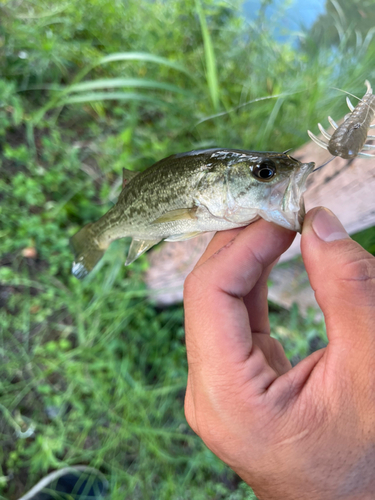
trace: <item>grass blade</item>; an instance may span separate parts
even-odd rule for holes
[[[187,75],[191,78],[193,78],[190,72],[179,64],[162,57],[147,53],[137,52],[125,52],[123,53],[115,53],[102,57],[92,64],[82,69],[76,76],[73,81],[72,85],[67,87],[63,90],[63,94],[68,95],[72,86],[77,84],[82,81],[85,76],[94,68],[100,65],[106,64],[110,62],[127,61],[133,61],[150,62],[167,66],[172,68]],[[36,124],[41,120],[47,111],[61,105],[61,96],[55,96],[42,108],[33,116],[33,123]],[[77,100],[71,100],[68,98],[65,102],[84,102]]]
[[[49,90],[59,92],[64,92],[64,94],[69,94],[75,92],[81,92],[91,90],[115,88],[132,87],[154,89],[177,93],[190,97],[195,95],[191,92],[181,88],[173,84],[139,78],[106,78],[108,79],[87,80],[79,83],[66,86],[55,84],[49,84],[26,87],[18,90],[18,92],[21,92],[33,90]]]
[[[168,104],[160,100],[153,97],[137,93],[127,92],[94,92],[81,95],[77,95],[71,96],[64,98],[63,102],[58,105],[67,104],[87,102],[107,100],[127,100],[148,102],[160,105]]]
[[[214,110],[217,111],[219,104],[219,87],[217,75],[217,68],[215,54],[213,49],[212,40],[208,29],[206,19],[202,7],[201,0],[196,0],[195,2],[198,15],[201,27],[202,34],[204,45],[205,58],[206,68],[206,77],[210,95]]]
[[[134,87],[164,90],[170,92],[179,93],[188,96],[192,96],[193,94],[172,84],[137,78],[115,78],[111,79],[101,79],[81,82],[81,83],[71,85],[68,92],[81,92],[91,90],[111,88]]]
[[[109,62],[128,61],[153,62],[151,63],[161,64],[169,67],[185,74],[192,78],[191,72],[179,64],[169,60],[163,57],[147,53],[137,52],[125,52],[123,53],[114,53],[99,59],[92,67],[109,63]]]

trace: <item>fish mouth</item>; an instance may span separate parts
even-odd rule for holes
[[[305,215],[305,208],[303,195],[307,188],[306,183],[308,176],[311,174],[315,167],[315,163],[313,161],[308,163],[302,163],[299,169],[296,170],[290,178],[289,183],[282,200],[282,211],[288,214],[288,218],[292,222],[296,231],[301,232],[303,220]]]
[[[315,167],[315,162],[310,162],[308,163],[302,163],[300,169],[298,169],[296,176],[296,182],[301,185],[300,186],[304,188],[304,189],[303,193],[306,189],[306,182],[309,175],[311,174]]]
[[[278,183],[270,190],[267,205],[258,211],[258,214],[264,219],[279,225],[293,231],[301,232],[305,211],[303,198],[303,194],[306,190],[306,182],[308,177],[315,167],[314,161],[309,163],[303,163],[291,173],[289,177]]]

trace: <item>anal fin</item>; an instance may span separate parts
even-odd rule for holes
[[[138,240],[133,238],[130,246],[127,258],[125,264],[127,266],[133,262],[141,255],[153,246],[161,241],[161,239],[149,240]]]
[[[192,219],[196,219],[196,212],[199,207],[193,207],[191,208],[183,208],[174,210],[167,212],[156,219],[151,224],[155,224],[175,221],[180,220]]]
[[[173,235],[165,239],[164,241],[170,242],[183,241],[193,238],[201,234],[204,234],[204,232],[200,231],[196,231],[194,232],[190,232]]]

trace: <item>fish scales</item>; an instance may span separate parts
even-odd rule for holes
[[[133,237],[126,263],[129,264],[149,248],[163,239],[170,241],[185,240],[203,232],[229,229],[246,225],[260,217],[271,220],[290,229],[300,230],[303,213],[302,194],[307,176],[313,169],[314,163],[304,164],[283,153],[262,152],[222,149],[208,149],[173,155],[160,161],[137,175],[133,173],[124,174],[124,187],[115,206],[97,221],[87,225],[70,239],[75,256],[72,271],[79,278],[84,277],[96,264],[112,241],[128,236]]]
[[[167,204],[176,208],[182,208],[191,202],[191,195],[184,196],[187,190],[194,188],[194,184],[186,174],[191,172],[191,167],[198,171],[203,161],[197,161],[178,166],[174,174],[179,176],[181,180],[177,179],[174,183],[174,191],[172,192],[166,187],[173,177],[173,172],[167,169],[163,169],[163,162],[165,159],[155,164],[140,175],[135,177],[121,193],[118,200],[117,204],[109,210],[107,214],[96,222],[99,236],[127,220],[131,226],[136,226],[141,223],[151,214],[156,218],[163,213],[163,208]],[[138,195],[141,189],[144,195],[142,198]],[[119,209],[123,210],[121,219],[119,216]],[[172,202],[174,197],[175,203]],[[179,196],[175,196],[177,192]]]
[[[179,208],[192,207],[194,206],[192,194],[195,190],[205,165],[203,159],[197,159],[193,157],[188,157],[186,162],[182,164],[177,164],[175,169],[168,168],[168,165],[162,160],[149,169],[145,171],[145,175],[140,175],[134,178],[127,188],[122,191],[118,201],[118,208],[122,208],[123,212],[123,220],[126,219],[131,226],[145,225],[145,220],[151,217],[155,220],[166,211],[166,208],[171,211]],[[115,224],[121,223],[117,217]],[[142,189],[142,198],[138,195]],[[169,187],[173,184],[173,190]]]

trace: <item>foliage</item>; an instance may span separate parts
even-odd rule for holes
[[[151,2],[104,0],[55,2],[40,0],[0,2],[0,221],[0,438],[0,493],[11,500],[19,497],[49,470],[73,464],[89,464],[102,470],[110,481],[112,499],[253,499],[253,493],[223,464],[213,456],[187,426],[182,410],[187,368],[184,345],[183,316],[181,306],[158,310],[143,285],[142,276],[148,262],[144,255],[125,271],[123,264],[128,241],[113,244],[95,271],[82,283],[70,275],[71,256],[67,241],[82,225],[101,216],[118,196],[122,167],[141,170],[169,154],[212,145],[263,150],[283,150],[301,145],[307,138],[305,130],[325,116],[328,104],[334,116],[344,112],[343,99],[334,100],[330,86],[339,86],[361,94],[364,78],[375,80],[371,62],[375,56],[375,46],[371,40],[365,52],[314,50],[311,45],[302,51],[288,43],[282,45],[271,38],[272,27],[259,22],[249,23],[240,16],[240,2],[161,0]],[[324,330],[312,317],[302,320],[295,309],[291,313],[273,312],[271,324],[293,360],[306,355],[315,339],[324,339]]]
[[[371,227],[358,233],[352,236],[354,240],[358,242],[361,246],[365,247],[368,251],[374,255],[375,255],[375,231],[373,227]]]
[[[274,312],[270,316],[270,323],[273,334],[282,344],[286,354],[293,366],[312,352],[318,349],[325,347],[327,343],[327,339],[324,322],[318,319],[316,310],[312,309],[308,311],[307,315],[303,318],[299,313],[298,308],[295,303],[289,311],[282,310],[274,305],[270,305]]]
[[[369,0],[365,1],[359,0],[342,1],[332,0],[326,0],[325,12],[318,17],[311,30],[311,37],[317,45],[323,45],[327,46],[332,45],[346,45],[363,49],[371,42],[375,33],[375,4],[374,0]]]

